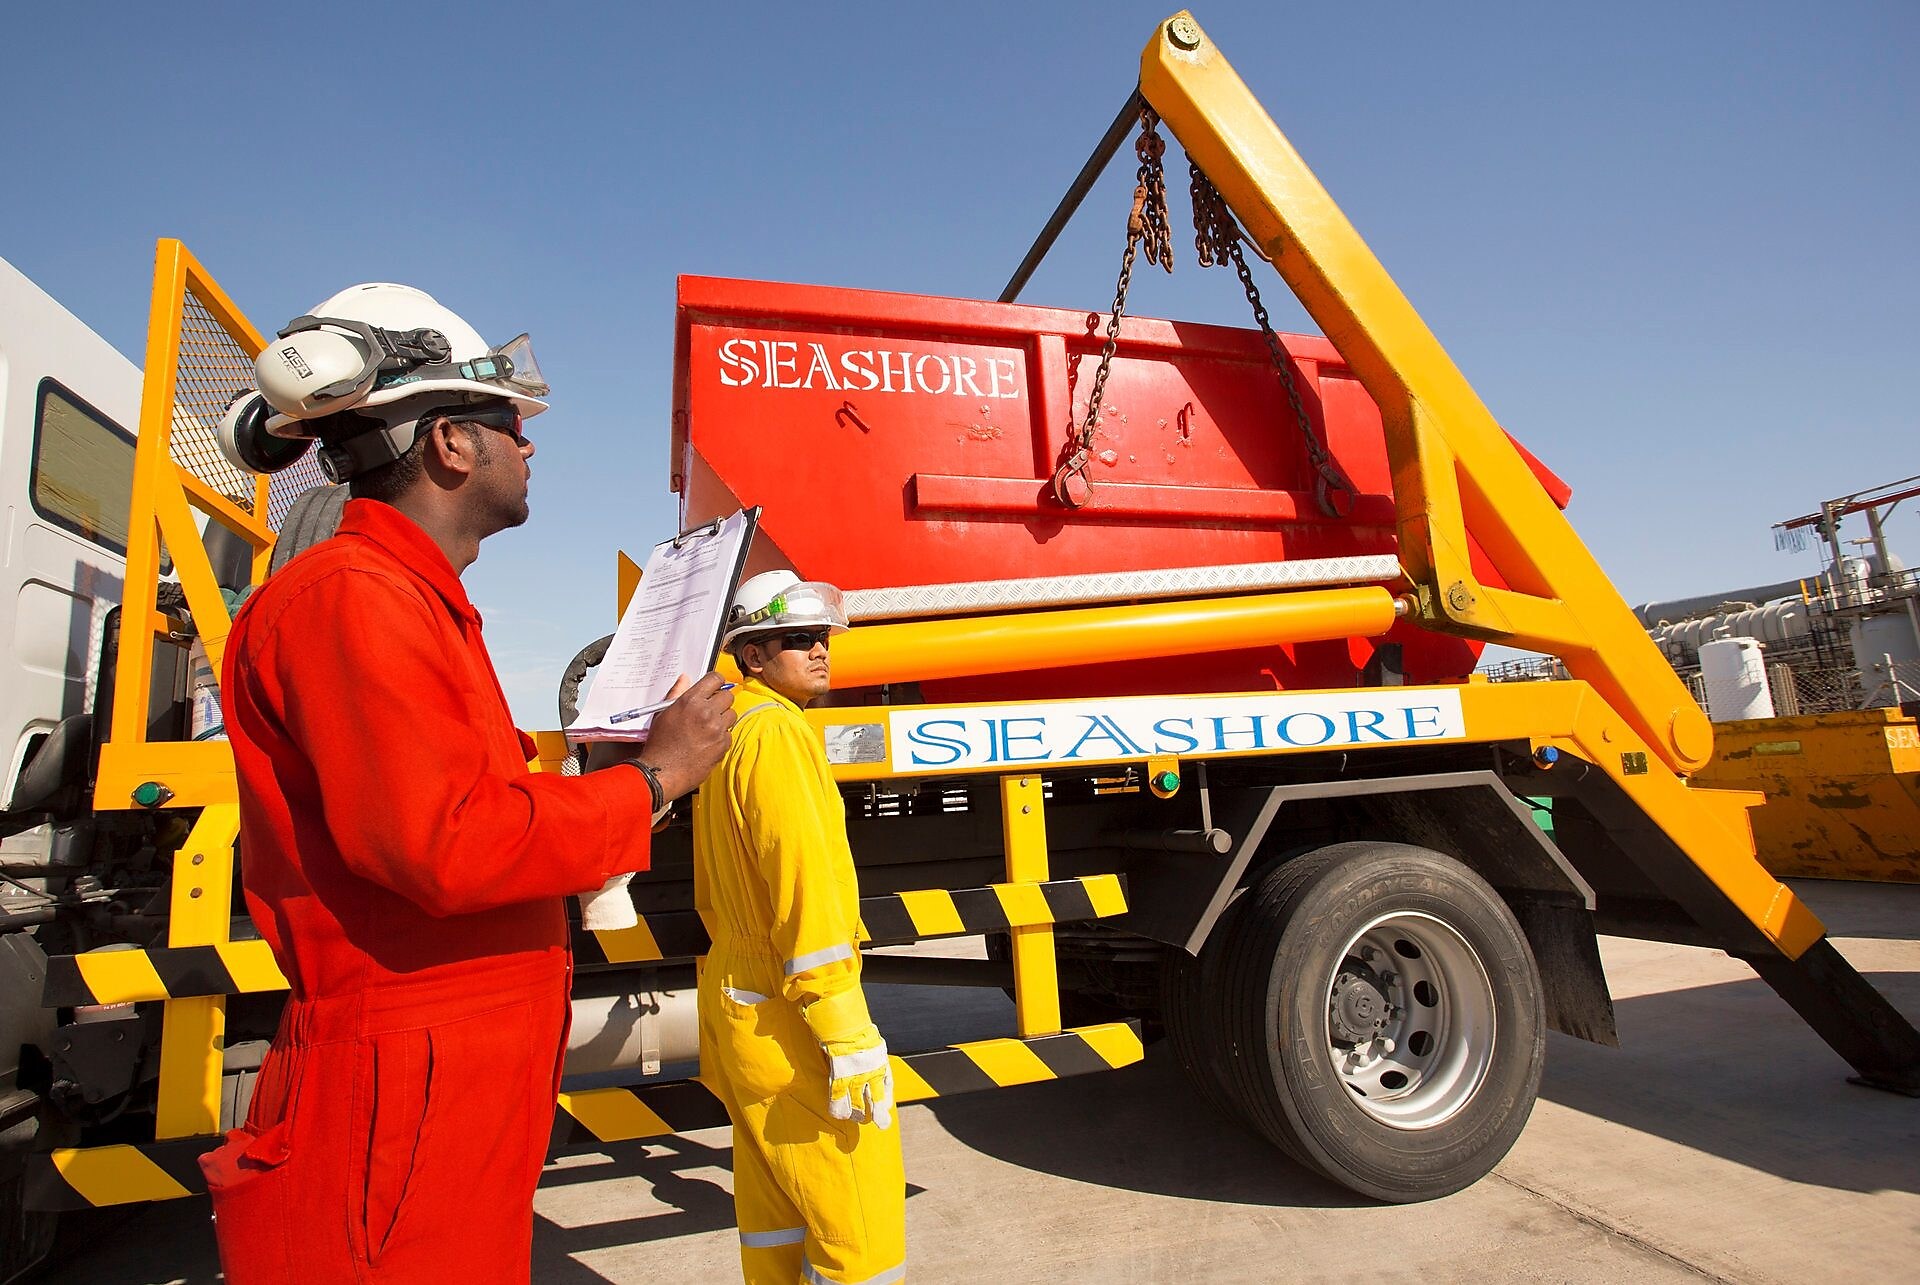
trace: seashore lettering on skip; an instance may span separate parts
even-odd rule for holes
[[[1345,747],[1459,739],[1466,733],[1457,691],[1408,689],[1397,693],[1276,695],[1209,699],[1155,699],[1066,702],[1007,706],[896,711],[889,716],[894,770],[904,772],[973,767]]]
[[[1019,365],[1012,356],[993,355],[990,350],[920,352],[869,347],[830,351],[822,342],[733,337],[718,345],[719,381],[723,387],[844,392],[904,393],[997,400],[1020,397]]]

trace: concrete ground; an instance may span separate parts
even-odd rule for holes
[[[1757,1282],[1920,1281],[1920,1102],[1848,1085],[1845,1066],[1743,965],[1715,952],[1606,938],[1603,947],[1623,1044],[1615,1051],[1552,1036],[1542,1097],[1515,1149],[1489,1178],[1460,1194],[1421,1206],[1377,1207],[1316,1179],[1192,1098],[1161,1048],[1126,1071],[912,1106],[901,1112],[908,1166],[911,1269],[919,1281],[1535,1281],[1699,1280]],[[533,1279],[550,1283],[737,1281],[726,1130],[556,1158],[538,1195]],[[219,1279],[204,1199],[78,1216],[64,1230],[65,1255],[46,1277],[75,1285]],[[1911,1019],[1920,1020],[1920,886],[1796,883],[1848,957]],[[937,1002],[880,987],[875,1006],[897,1048],[1010,1030],[1010,1006],[995,992],[964,992]]]

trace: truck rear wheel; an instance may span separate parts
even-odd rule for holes
[[[1446,1195],[1479,1180],[1507,1153],[1530,1115],[1543,1069],[1545,1023],[1536,965],[1525,937],[1497,892],[1459,862],[1429,850],[1391,842],[1355,842],[1318,849],[1283,863],[1250,892],[1227,943],[1220,995],[1225,1081],[1245,1117],[1278,1146],[1334,1181],[1377,1200],[1406,1203]]]
[[[1185,1077],[1207,1103],[1225,1118],[1240,1122],[1242,1114],[1229,1089],[1223,1060],[1217,1051],[1221,1048],[1219,1002],[1223,965],[1242,902],[1234,902],[1221,915],[1196,958],[1179,949],[1171,950],[1162,973],[1161,1010],[1171,1054]]]

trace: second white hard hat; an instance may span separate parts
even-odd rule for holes
[[[827,628],[832,634],[845,631],[849,625],[840,589],[826,582],[805,581],[789,569],[760,573],[739,585],[729,612],[723,648],[753,636],[787,630]]]

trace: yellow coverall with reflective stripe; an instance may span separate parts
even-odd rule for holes
[[[737,722],[728,754],[701,787],[694,804],[695,902],[713,942],[698,984],[702,1079],[726,1106],[734,1126],[734,1181],[743,1274],[749,1285],[803,1281],[882,1285],[905,1277],[905,1184],[899,1131],[828,1116],[828,1058],[804,1010],[825,1000],[821,1013],[855,1008],[861,1015],[858,886],[846,835],[844,809],[819,740],[795,705],[752,678],[734,693]]]

